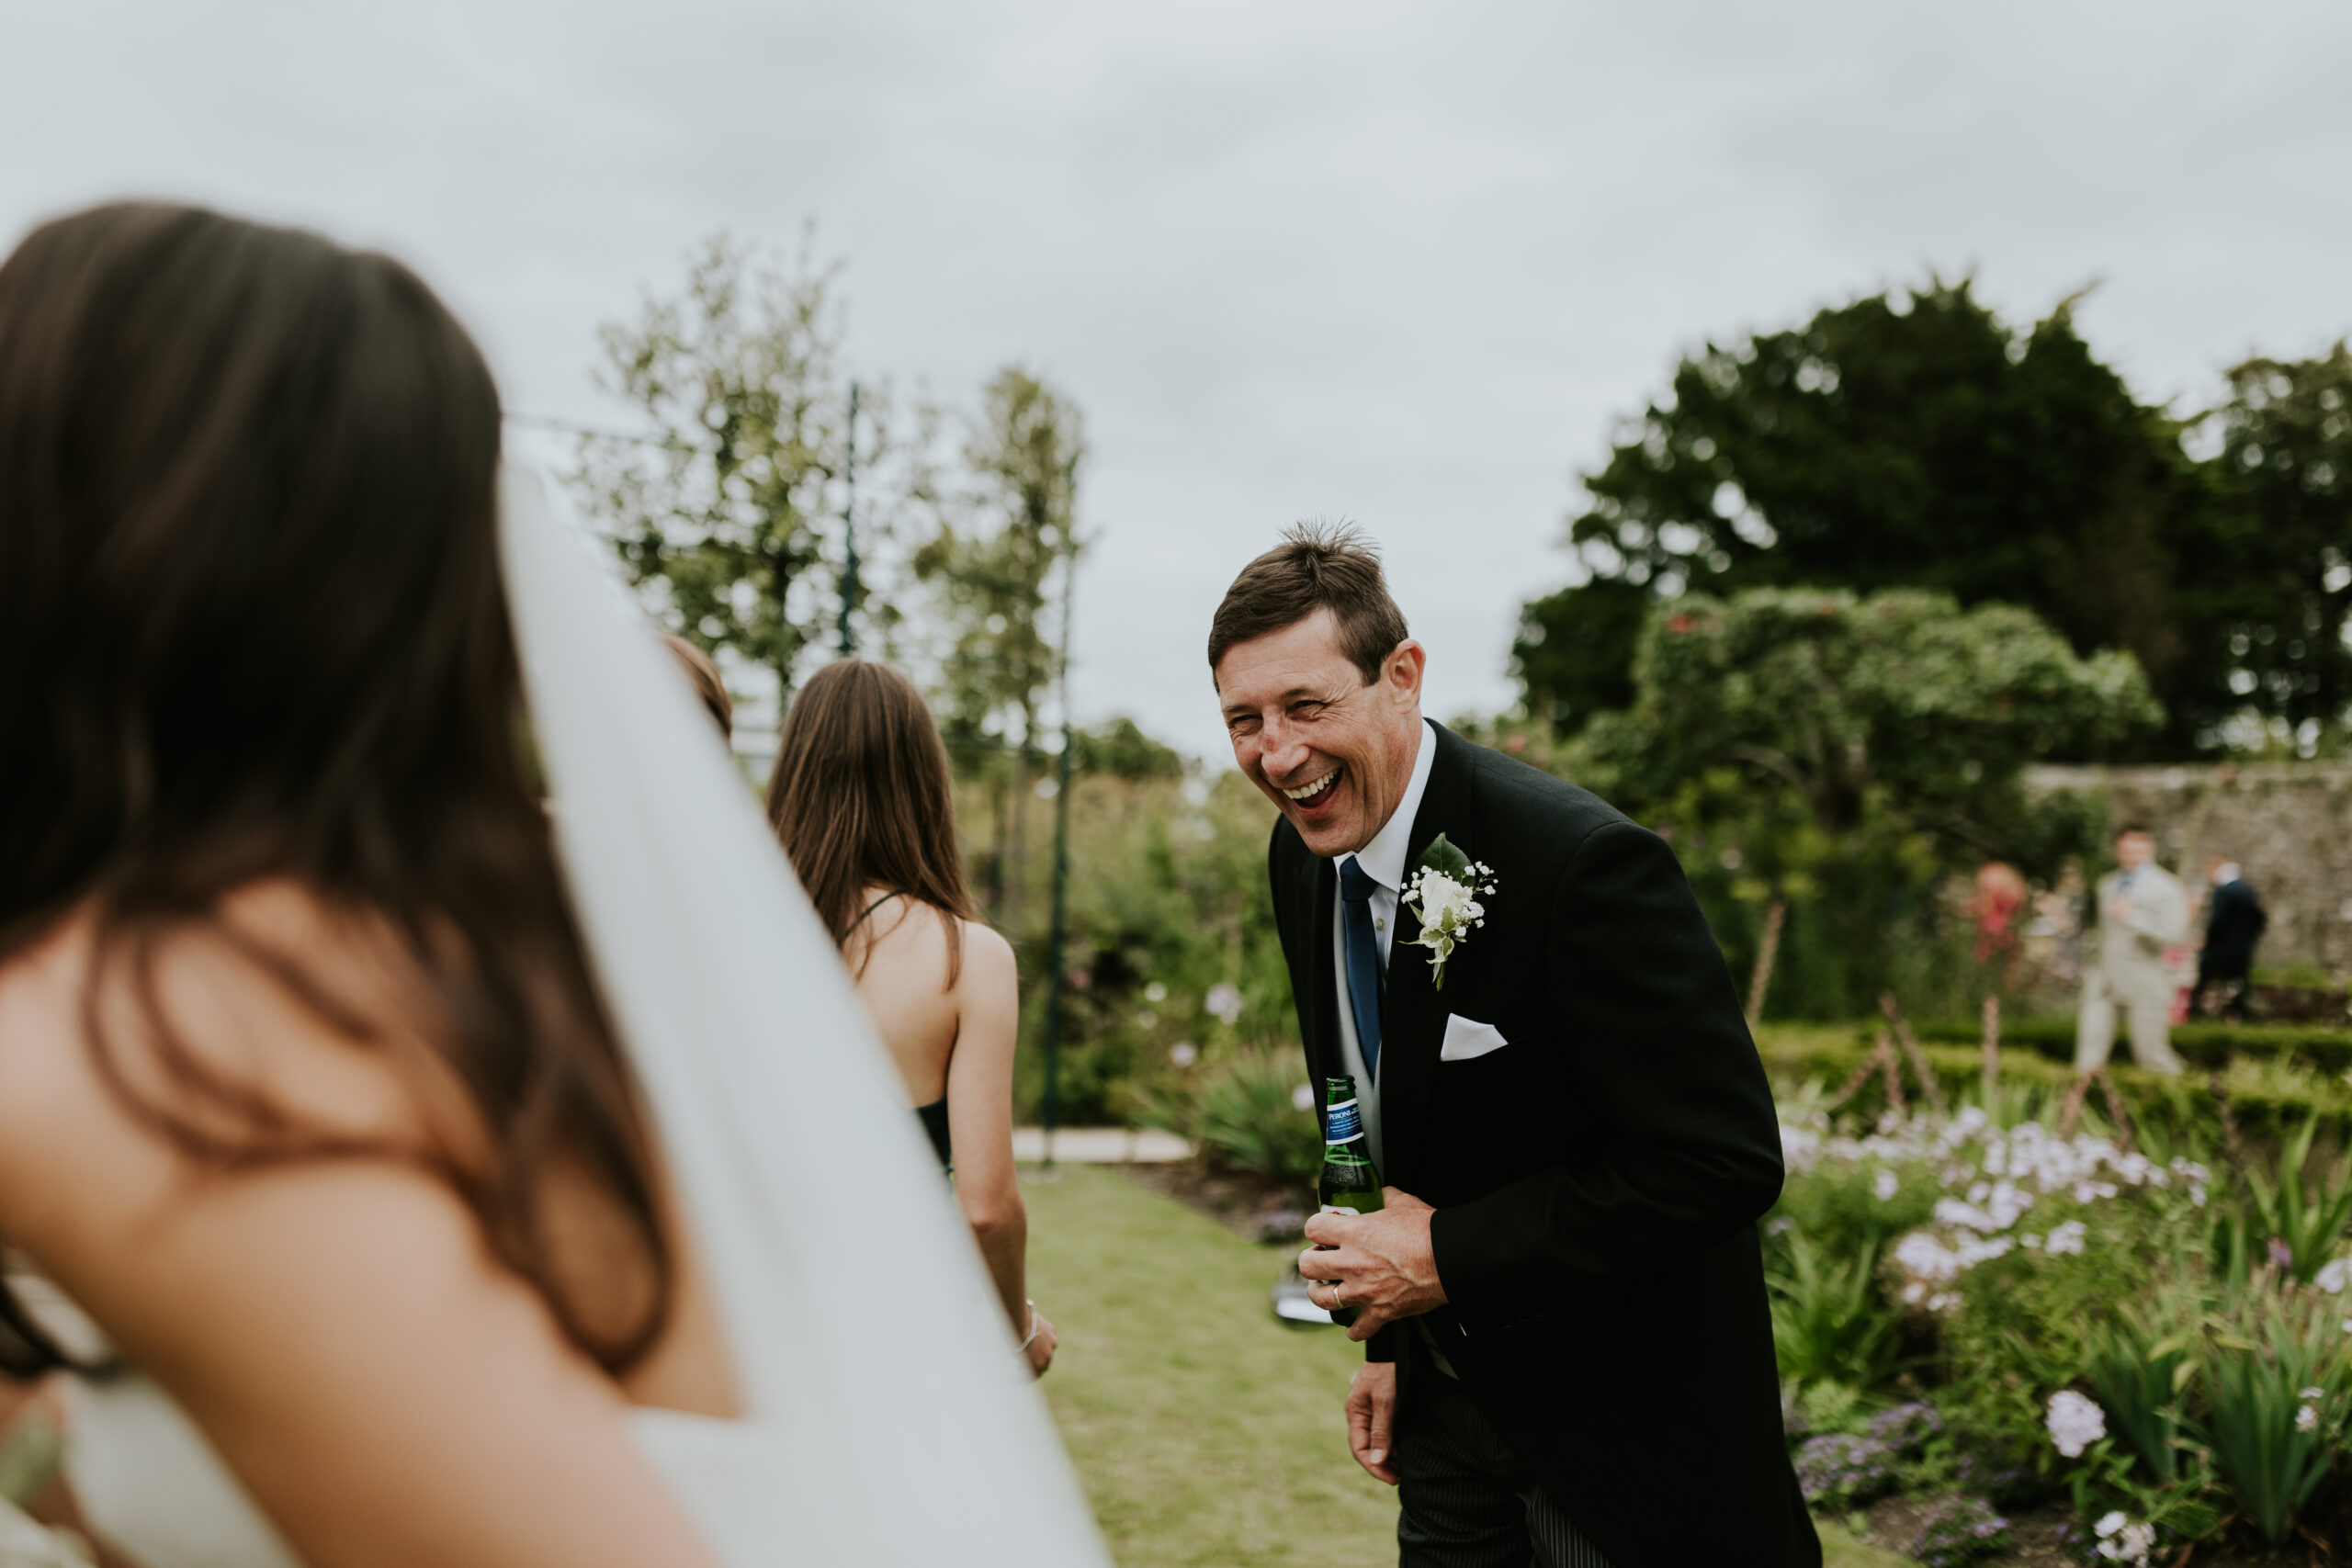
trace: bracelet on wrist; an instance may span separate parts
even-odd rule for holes
[[[1017,1348],[1024,1353],[1037,1337],[1041,1327],[1041,1323],[1033,1299],[1025,1302],[1030,1313],[1030,1321],[1027,1334]]]

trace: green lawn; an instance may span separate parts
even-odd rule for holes
[[[1066,1444],[1120,1568],[1274,1568],[1278,1565],[1395,1563],[1395,1494],[1364,1475],[1348,1454],[1340,1401],[1361,1352],[1334,1329],[1288,1329],[1272,1319],[1266,1299],[1285,1251],[1251,1245],[1199,1213],[1104,1169],[1064,1166],[1058,1180],[1023,1185],[1031,1213],[1031,1292],[1061,1333],[1060,1349],[1045,1386]],[[1894,1568],[1905,1561],[1860,1545],[1833,1527],[1824,1529],[1832,1568]]]

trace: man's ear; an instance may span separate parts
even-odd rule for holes
[[[1417,640],[1408,638],[1397,644],[1384,665],[1384,682],[1395,697],[1418,705],[1424,678],[1426,663],[1426,651]]]

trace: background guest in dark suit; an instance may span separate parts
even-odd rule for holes
[[[1401,1487],[1400,1562],[1408,1568],[1819,1564],[1822,1555],[1785,1452],[1757,1225],[1783,1179],[1774,1106],[1727,970],[1675,858],[1661,840],[1587,792],[1455,737],[1419,713],[1425,650],[1409,637],[1372,550],[1352,531],[1304,525],[1239,574],[1215,616],[1208,657],[1239,766],[1280,808],[1269,874],[1311,1072],[1353,1075],[1387,1190],[1381,1213],[1315,1217],[1301,1266],[1318,1304],[1359,1309],[1350,1335],[1369,1344],[1347,1402],[1352,1448],[1367,1472]],[[1436,974],[1406,890],[1440,834],[1486,870],[1482,917]]]
[[[2223,997],[2219,1010],[2242,1021],[2249,1020],[2248,998],[2255,951],[2267,925],[2267,916],[2255,889],[2244,878],[2239,864],[2217,854],[2209,860],[2208,925],[2199,956],[2197,984],[2192,996],[2192,1010],[2202,1016],[2216,991]]]

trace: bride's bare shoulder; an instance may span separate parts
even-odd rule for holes
[[[152,1114],[159,1110],[233,1141],[243,1124],[232,1100],[310,1132],[362,1140],[411,1141],[426,1134],[440,1097],[421,1086],[414,1064],[426,1059],[416,977],[389,931],[290,883],[268,883],[235,892],[212,915],[156,932],[101,930],[90,909],[76,909],[0,967],[0,1232],[22,1227],[27,1193],[57,1192],[65,1179],[149,1188],[172,1180],[188,1156]]]

